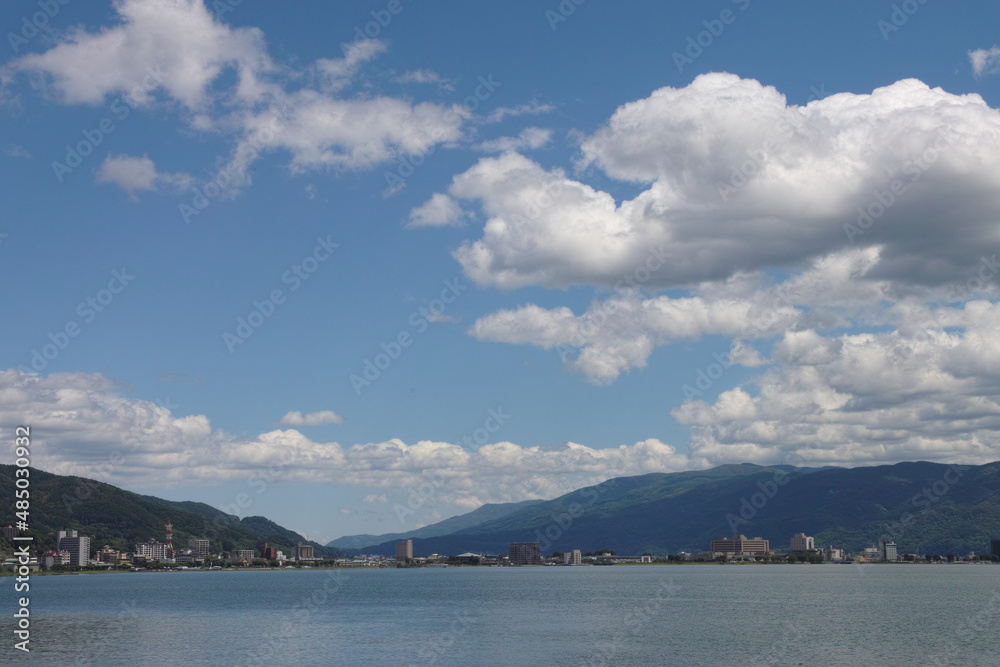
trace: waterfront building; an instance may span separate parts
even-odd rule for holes
[[[191,538],[188,543],[188,548],[198,553],[203,558],[207,558],[210,554],[210,540],[202,538]]]
[[[90,560],[90,538],[86,536],[79,536],[76,530],[57,531],[57,551],[63,551],[64,550],[70,553],[70,565],[87,566]]]
[[[763,555],[770,552],[769,541],[759,537],[749,538],[742,534],[736,535],[731,538],[720,538],[711,542],[710,551],[713,553],[721,553],[728,557],[731,554],[735,556],[746,555]]]
[[[120,553],[106,544],[101,550],[96,553],[96,561],[104,564],[117,565],[120,561]]]
[[[824,556],[827,561],[836,561],[843,560],[844,556],[843,549],[835,548],[831,546],[827,546],[824,552]]]
[[[564,560],[564,564],[569,565],[582,565],[582,557],[580,549],[575,549],[571,551],[565,552],[563,556]]]
[[[68,565],[70,562],[70,553],[67,551],[61,551],[51,550],[44,553],[40,556],[40,566],[44,569],[50,569],[55,565]]]
[[[262,558],[269,560],[277,560],[277,548],[269,546],[266,541],[262,551]]]
[[[255,551],[251,549],[248,550],[238,549],[231,552],[232,560],[241,560],[250,563],[254,558]]]
[[[803,533],[799,532],[799,533],[794,534],[790,541],[790,551],[793,553],[807,555],[815,552],[816,551],[813,537],[807,536]]]
[[[883,561],[894,562],[897,560],[897,546],[894,542],[883,539],[879,541],[879,553],[878,558]]]
[[[137,556],[142,556],[147,561],[167,561],[170,557],[168,545],[160,542],[155,539],[151,539],[147,542],[143,543],[136,543],[133,553]]]
[[[2,528],[3,535],[8,542],[12,542],[16,532],[14,527],[10,525]]]
[[[523,565],[541,563],[540,543],[536,542],[515,542],[509,544],[509,551],[508,555],[510,563],[514,565]]]
[[[193,549],[187,548],[188,549],[183,549],[176,553],[175,558],[175,563],[188,563],[192,564],[203,563],[204,559],[199,552]]]
[[[292,548],[291,559],[297,561],[315,560],[314,555],[314,547],[312,546],[300,544]]]
[[[413,557],[413,550],[412,539],[407,539],[405,540],[397,541],[395,547],[395,557],[396,561],[402,563],[411,560]]]

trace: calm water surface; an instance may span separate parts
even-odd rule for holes
[[[3,577],[5,642],[0,664],[185,665],[511,665],[707,665],[711,664],[810,665],[1000,665],[1000,567],[984,565],[920,566],[691,566],[475,568],[382,570],[144,573],[34,577],[31,582],[32,654],[10,651],[13,579]]]

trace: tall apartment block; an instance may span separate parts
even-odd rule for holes
[[[509,543],[509,559],[511,564],[522,565],[541,563],[540,543],[536,542],[516,542],[514,543]]]

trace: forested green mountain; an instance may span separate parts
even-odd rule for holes
[[[316,556],[337,556],[341,551],[320,545],[263,517],[239,518],[202,503],[169,501],[149,496],[143,496],[106,484],[83,478],[55,475],[31,467],[29,534],[34,535],[38,552],[55,547],[55,531],[73,529],[91,538],[92,549],[97,549],[106,544],[118,549],[131,550],[136,542],[154,538],[162,542],[165,536],[165,524],[169,518],[173,525],[174,544],[179,548],[186,547],[189,538],[209,538],[214,550],[253,549],[259,552],[265,541],[287,552],[298,543],[314,545]],[[0,496],[3,500],[0,525],[14,524],[14,465],[0,465]]]
[[[979,466],[959,467],[923,462],[869,467],[809,469],[786,466],[727,465],[704,471],[646,475],[614,479],[445,535],[414,540],[414,554],[477,552],[505,553],[510,541],[540,541],[543,552],[608,548],[623,554],[693,552],[707,550],[712,539],[737,533],[769,539],[773,550],[787,549],[791,535],[799,531],[815,537],[817,546],[829,544],[856,552],[884,537],[896,541],[900,552],[947,553],[988,552],[990,535],[1000,535],[1000,462]],[[392,542],[363,546],[367,553],[392,553]]]

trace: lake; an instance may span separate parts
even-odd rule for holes
[[[31,581],[32,653],[11,651],[12,633],[5,632],[4,663],[37,664],[157,665],[172,664],[265,665],[709,665],[853,665],[1000,664],[1000,567],[985,565],[775,565],[771,566],[657,565],[649,566],[480,568],[134,573],[32,577]],[[10,628],[14,579],[2,578],[5,627]]]

